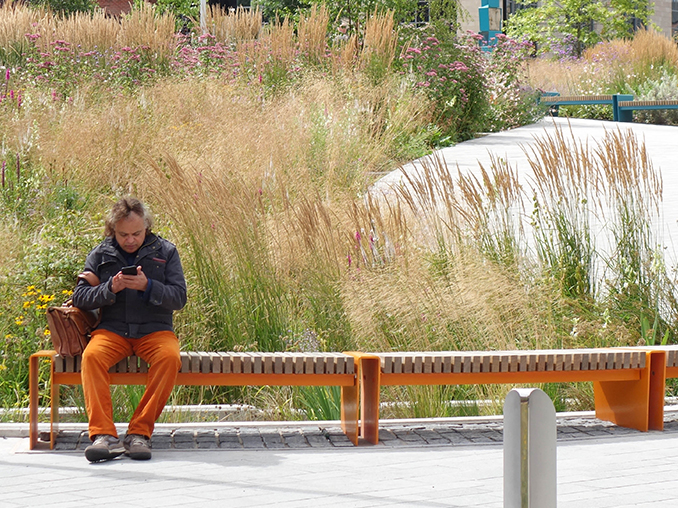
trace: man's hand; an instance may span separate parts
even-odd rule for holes
[[[89,271],[84,271],[79,274],[78,275],[78,279],[83,279],[87,281],[90,286],[95,287],[93,286],[98,286],[100,284],[100,280],[98,276],[93,272]]]
[[[112,278],[111,285],[111,291],[116,294],[124,289],[133,289],[141,291],[145,291],[148,285],[148,280],[141,267],[137,266],[137,275],[125,275],[119,272]]]

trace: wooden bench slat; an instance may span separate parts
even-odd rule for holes
[[[678,100],[635,100],[631,101],[619,101],[618,105],[622,108],[647,107],[656,107],[660,108],[666,106],[678,106]]]
[[[401,357],[397,357],[393,359],[393,373],[402,373],[403,371],[403,362]]]
[[[612,95],[571,95],[569,96],[544,96],[540,98],[540,101],[547,104],[551,104],[561,102],[575,102],[598,103],[604,103],[611,102],[613,99]]]
[[[433,357],[429,355],[428,355],[423,358],[423,360],[422,371],[429,374],[433,372]]]

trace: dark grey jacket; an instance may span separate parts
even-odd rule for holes
[[[76,307],[86,310],[100,309],[102,319],[97,329],[105,329],[127,338],[139,338],[154,332],[164,330],[173,330],[172,313],[176,310],[182,309],[186,302],[186,284],[178,252],[173,244],[153,234],[148,234],[133,263],[141,268],[152,285],[147,293],[131,289],[125,289],[116,294],[110,290],[109,280],[127,264],[124,256],[116,247],[113,238],[107,238],[88,254],[84,270],[93,272],[100,278],[99,286],[92,287],[83,279],[79,280],[73,295],[73,302]]]

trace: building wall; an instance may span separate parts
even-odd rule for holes
[[[121,14],[129,12],[131,8],[131,4],[130,0],[98,0],[99,6],[105,10],[108,15],[115,16],[120,16]]]
[[[661,33],[671,38],[672,32],[671,22],[672,20],[672,4],[671,0],[655,0],[654,4],[654,15],[651,17],[651,21],[656,25]]]
[[[654,14],[651,18],[651,20],[663,34],[668,37],[672,37],[672,0],[654,0]],[[464,31],[470,30],[475,32],[479,31],[478,9],[481,5],[481,0],[460,0],[460,2],[465,14],[461,21],[461,30]]]
[[[463,15],[461,21],[461,32],[469,31],[478,32],[479,30],[479,17],[478,10],[481,5],[481,0],[460,0],[463,12]]]

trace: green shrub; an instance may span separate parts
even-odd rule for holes
[[[661,77],[656,80],[649,80],[639,86],[637,92],[638,93],[637,100],[678,100],[678,74],[673,70],[663,69]],[[640,122],[662,125],[678,125],[678,109],[668,110],[641,110],[634,112],[635,119]]]

